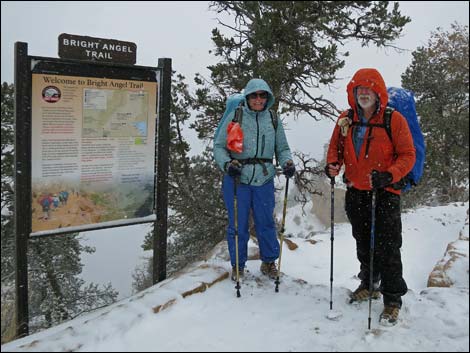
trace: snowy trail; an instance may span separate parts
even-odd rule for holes
[[[442,258],[449,241],[455,240],[463,228],[468,235],[468,225],[464,228],[464,221],[468,207],[468,203],[462,205],[421,209],[404,215],[404,231],[403,258],[405,274],[410,290],[404,297],[398,324],[393,327],[379,326],[378,317],[383,307],[382,300],[374,300],[372,306],[372,330],[367,330],[368,302],[351,305],[347,303],[349,290],[355,288],[359,282],[355,275],[358,269],[354,245],[348,224],[338,225],[335,230],[335,270],[333,296],[333,311],[342,315],[337,321],[328,319],[330,294],[329,270],[330,248],[329,231],[319,232],[310,239],[292,237],[288,239],[299,247],[292,251],[284,244],[281,269],[283,273],[278,293],[274,292],[275,283],[260,274],[260,260],[247,261],[248,274],[241,286],[241,298],[236,297],[235,283],[228,278],[230,267],[223,252],[216,251],[208,261],[197,264],[178,276],[173,277],[131,297],[48,330],[2,346],[3,351],[327,351],[468,351],[469,329],[468,240],[465,260],[466,272],[458,286],[449,288],[426,288],[427,277],[438,260]],[[250,254],[257,246],[250,240]],[[198,288],[205,292],[188,294]],[[414,265],[413,261],[420,261],[420,266]],[[316,240],[315,244],[306,240]]]
[[[468,346],[468,301],[465,312],[461,312],[469,293],[467,288],[431,288],[419,293],[409,292],[404,298],[405,305],[402,310],[399,322],[395,327],[388,328],[378,325],[378,316],[382,308],[380,300],[372,303],[372,330],[367,330],[368,302],[351,305],[347,304],[348,289],[336,287],[334,293],[334,310],[341,312],[342,316],[337,322],[326,318],[329,312],[329,287],[325,285],[313,285],[288,276],[284,276],[278,293],[274,293],[274,283],[260,275],[256,268],[258,261],[251,261],[247,264],[251,274],[242,284],[240,299],[235,296],[234,283],[228,279],[216,284],[202,294],[195,294],[184,299],[180,298],[177,304],[155,315],[145,311],[141,303],[131,301],[112,311],[80,325],[71,325],[55,335],[50,335],[46,341],[39,339],[29,347],[23,347],[22,351],[64,351],[68,350],[93,351],[127,351],[176,351],[206,351],[269,351],[447,351],[464,351]],[[153,297],[162,297],[161,289],[148,295],[144,301],[151,302]],[[467,316],[467,327],[458,321]],[[175,287],[180,286],[176,282],[188,279],[175,279]]]

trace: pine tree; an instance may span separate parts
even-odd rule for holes
[[[222,174],[215,165],[212,159],[212,151],[208,149],[200,156],[192,157],[190,161],[190,172],[189,177],[182,180],[172,194],[171,207],[175,212],[169,217],[171,233],[173,237],[169,244],[168,268],[176,270],[192,262],[199,260],[219,242],[224,239],[227,220],[227,216],[220,189]],[[184,178],[181,174],[178,178]]]
[[[13,205],[14,194],[13,185],[14,187],[13,178],[14,154],[13,155],[14,137],[14,85],[3,82],[1,90],[1,148],[2,152],[1,169],[2,170],[1,177],[1,249],[2,253],[1,260],[1,269],[2,283],[8,279],[13,280],[14,266],[14,252],[15,246],[13,232]]]
[[[172,157],[170,163],[169,192],[169,207],[171,211],[169,218],[169,226],[170,240],[168,246],[168,272],[171,273],[194,261],[201,259],[210,250],[225,237],[226,213],[220,193],[222,174],[213,162],[211,148],[207,149],[202,155],[189,158],[187,154],[189,147],[181,132],[183,126],[188,120],[190,116],[190,109],[194,102],[188,91],[188,87],[184,82],[184,77],[178,75],[178,81],[174,82],[172,92],[172,111],[171,126],[172,142],[170,146],[170,153]]]
[[[402,86],[414,91],[417,99],[417,108],[427,148],[425,170],[422,182],[413,195],[422,199],[432,196],[440,202],[448,202],[464,200],[468,200],[469,118],[469,35],[468,26],[453,24],[450,31],[446,32],[439,28],[432,33],[427,45],[419,48],[412,53],[413,61],[402,76]]]
[[[342,2],[330,1],[212,1],[211,6],[217,13],[226,12],[233,18],[233,24],[219,23],[234,34],[228,37],[217,28],[212,31],[212,39],[215,45],[214,54],[220,58],[220,62],[207,68],[211,71],[210,81],[198,75],[195,82],[201,86],[197,92],[195,105],[203,111],[194,125],[201,138],[210,138],[221,116],[226,97],[232,93],[241,91],[250,78],[262,78],[268,82],[276,99],[275,107],[281,116],[287,113],[308,115],[318,120],[324,117],[337,118],[338,112],[334,104],[322,96],[320,89],[328,89],[336,80],[338,70],[344,67],[348,52],[340,53],[340,47],[350,40],[360,41],[363,46],[374,45],[381,47],[391,46],[391,42],[399,36],[403,28],[411,20],[398,12],[398,2],[388,11],[388,1],[369,2],[357,1]]]
[[[14,157],[13,153],[14,137],[14,127],[13,123],[14,117],[14,86],[4,82],[1,88],[1,164],[1,253],[1,333],[2,343],[6,342],[14,338],[16,331],[13,323],[15,319],[15,303],[14,282],[15,278],[14,263],[15,241],[13,231],[14,226],[13,221],[14,206],[13,201],[14,197],[13,169]]]
[[[173,74],[177,78],[172,80],[172,91],[170,133],[170,146],[169,193],[168,197],[169,205],[167,267],[167,274],[170,275],[186,265],[203,258],[203,256],[219,242],[225,238],[226,213],[219,187],[223,175],[212,160],[212,153],[209,147],[201,156],[188,157],[189,145],[183,135],[183,127],[190,119],[193,100],[189,92],[184,76]],[[133,286],[136,292],[152,285],[151,277],[152,259],[148,259],[148,263],[136,269],[133,275],[134,281]],[[146,250],[152,249],[153,230],[147,235],[142,247]]]
[[[118,294],[109,284],[99,288],[98,284],[90,283],[85,285],[85,281],[79,277],[83,266],[79,258],[83,252],[90,253],[95,252],[94,248],[81,245],[77,234],[68,234],[53,237],[34,239],[29,242],[29,279],[30,331],[33,332],[39,329],[51,327],[64,321],[72,319],[80,314],[115,302]]]

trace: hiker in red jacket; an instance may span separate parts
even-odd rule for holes
[[[348,218],[352,226],[352,232],[356,242],[357,257],[360,263],[360,271],[358,276],[362,284],[352,293],[350,302],[368,300],[370,267],[371,233],[372,191],[376,192],[373,270],[373,287],[372,298],[378,298],[383,294],[384,308],[379,321],[386,325],[392,325],[396,323],[402,303],[401,297],[407,292],[407,286],[402,274],[402,266],[400,249],[402,244],[402,233],[400,202],[400,191],[392,186],[405,177],[412,168],[415,161],[415,150],[411,134],[405,119],[399,112],[393,111],[391,118],[391,140],[384,127],[384,113],[387,106],[388,96],[384,81],[378,70],[367,68],[358,70],[347,86],[348,101],[351,109],[342,113],[334,129],[329,146],[325,171],[329,178],[333,178],[339,174],[340,169],[344,164],[344,178],[347,185],[345,207]]]

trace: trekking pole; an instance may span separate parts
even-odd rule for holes
[[[331,184],[331,198],[330,202],[331,210],[331,225],[330,223],[331,231],[331,238],[330,236],[331,243],[330,264],[330,310],[332,310],[333,306],[333,255],[334,233],[334,192],[335,178],[333,177],[332,176],[330,186]]]
[[[283,209],[283,215],[281,225],[281,233],[280,248],[278,266],[277,276],[275,282],[276,286],[275,287],[275,292],[279,292],[279,285],[280,281],[279,281],[281,269],[281,264],[282,250],[284,237],[286,212],[287,200],[289,183],[289,179],[290,178],[286,177],[286,182],[285,193]]]
[[[237,297],[241,297],[240,290],[239,265],[239,257],[238,236],[238,217],[237,196],[237,185],[239,182],[239,178],[235,176],[234,181],[234,215],[235,235],[235,239],[236,261],[236,284],[235,288],[237,289]]]
[[[377,189],[372,189],[372,196],[371,225],[370,246],[370,250],[369,283],[369,308],[368,327],[369,331],[371,327],[371,308],[372,302],[373,280],[373,261],[374,257],[375,225],[375,221],[376,199]]]

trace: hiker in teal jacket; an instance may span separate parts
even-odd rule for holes
[[[221,170],[226,173],[223,182],[223,191],[224,199],[229,215],[229,224],[227,232],[227,238],[232,267],[232,279],[236,280],[236,261],[234,211],[234,182],[240,182],[237,186],[237,199],[239,247],[239,275],[243,276],[245,264],[247,260],[247,246],[249,238],[249,215],[252,208],[262,263],[261,272],[272,278],[276,278],[277,272],[275,261],[279,255],[279,246],[273,214],[275,205],[273,180],[275,173],[275,166],[272,159],[275,155],[286,176],[291,178],[295,172],[295,168],[282,124],[279,120],[275,123],[269,110],[273,105],[275,100],[271,90],[267,83],[261,79],[251,79],[243,91],[245,96],[241,124],[243,135],[243,149],[240,154],[227,150],[227,128],[235,115],[235,109],[223,123],[214,141],[214,158]]]

